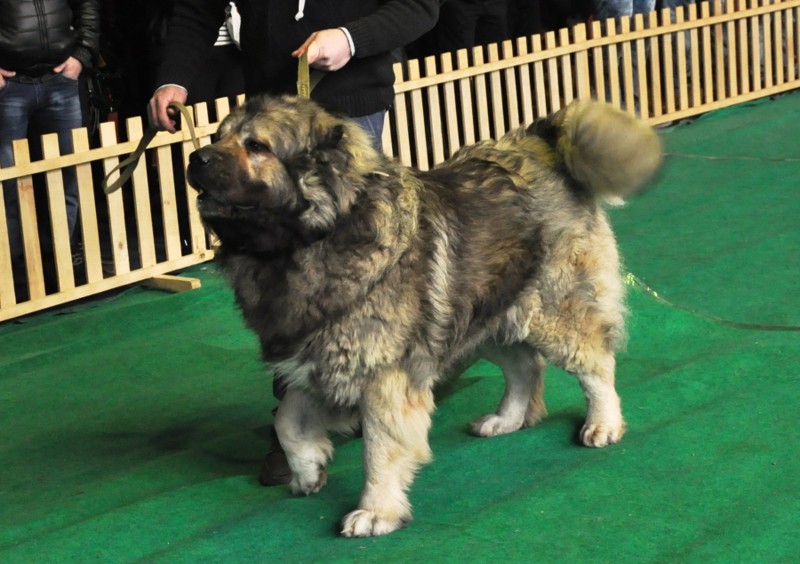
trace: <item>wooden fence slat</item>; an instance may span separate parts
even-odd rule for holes
[[[676,111],[676,89],[675,80],[676,76],[673,54],[674,56],[673,34],[665,34],[662,38],[663,68],[662,74],[664,81],[664,93],[666,113],[670,114]],[[661,23],[670,21],[670,13],[668,9],[661,9]]]
[[[763,56],[764,84],[766,88],[771,88],[774,84],[773,57],[773,47],[772,14],[768,13],[763,15],[761,19],[763,36],[763,44],[762,48]],[[779,44],[776,49],[780,51],[781,47]]]
[[[463,127],[463,141],[464,145],[469,145],[475,143],[474,111],[472,89],[472,78],[463,78],[458,80],[458,89],[461,108],[461,119]],[[469,59],[467,51],[464,48],[456,52],[456,59],[457,69],[463,69],[469,67]]]
[[[535,108],[532,88],[531,65],[527,64],[521,64],[518,68],[520,100],[520,104],[522,113],[522,124],[530,124],[535,118]],[[527,38],[521,37],[517,39],[517,51],[519,55],[523,55],[527,53],[528,49],[528,43]]]
[[[711,35],[711,27],[703,25],[702,31],[703,77],[703,92],[704,96],[702,103],[708,104],[712,102],[714,98],[713,65],[713,59]],[[703,20],[710,18],[710,6],[708,2],[704,2],[700,4],[701,10],[700,18]]]
[[[445,116],[447,132],[447,138],[448,156],[452,156],[461,145],[459,138],[459,114],[457,110],[455,84],[451,81],[446,81],[443,88],[444,96]],[[445,75],[453,71],[453,61],[451,53],[444,53],[440,57],[442,71]]]
[[[800,72],[800,8],[794,8],[792,12],[792,34],[794,38],[792,42],[792,52],[794,56],[791,63],[792,73],[792,80],[796,80]]]
[[[72,263],[71,240],[65,197],[64,174],[74,174],[74,170],[68,171],[62,169],[49,172],[45,174],[46,189],[49,206],[53,256],[55,263],[55,270],[59,291],[74,289],[75,283]],[[44,159],[57,158],[60,154],[59,140],[57,133],[42,135],[42,154]]]
[[[558,61],[560,64],[560,73],[562,88],[562,104],[566,106],[575,99],[573,80],[572,58],[572,54],[566,54],[559,57]],[[558,34],[558,38],[559,46],[569,46],[571,43],[569,29],[563,27]]]
[[[16,304],[16,296],[14,284],[9,235],[5,222],[0,225],[0,310],[9,308]],[[13,188],[9,186],[5,188],[0,181],[0,219],[7,218],[5,202],[4,190]]]
[[[774,45],[777,47],[774,49],[775,61],[775,80],[776,84],[782,84],[785,82],[784,75],[784,51],[786,48],[786,44],[784,40],[784,12],[775,12],[774,15],[775,20],[774,31]]]
[[[489,85],[489,93],[491,100],[491,118],[492,138],[500,138],[507,130],[505,123],[505,111],[508,105],[503,93],[500,71],[494,71],[489,73],[488,77]],[[487,46],[488,56],[488,62],[493,63],[500,60],[498,48],[498,44],[494,43]]]
[[[204,252],[208,249],[208,237],[197,208],[197,191],[190,187],[187,179],[182,187],[187,203],[189,238],[188,243],[192,253],[196,254]],[[197,106],[194,113],[196,125],[201,127],[209,124],[209,117],[205,107]],[[185,140],[182,145],[183,170],[187,169],[191,153],[195,151],[193,143]],[[227,104],[220,106],[219,103],[216,107],[218,121],[231,112]],[[200,146],[205,146],[211,143],[211,136],[203,136],[198,139]]]
[[[80,205],[79,209],[81,232],[81,239],[83,243],[83,251],[84,267],[86,271],[86,284],[92,284],[103,279],[101,251],[98,222],[98,212],[95,199],[93,177],[90,163],[85,163],[76,166],[76,172]],[[84,128],[73,131],[73,147],[76,152],[89,151],[88,131]]]
[[[518,94],[517,83],[517,69],[520,67],[511,67],[503,71],[504,77],[505,94],[503,98],[508,112],[508,129],[514,129],[520,125],[520,119],[519,104],[520,98]],[[502,59],[509,59],[514,56],[513,45],[509,39],[502,43]]]
[[[743,47],[739,51],[739,67],[740,69],[739,82],[742,93],[750,92],[752,88],[750,81],[750,72],[751,68],[749,62],[750,53],[748,48],[744,47],[748,45],[749,28],[747,19],[742,19],[737,23],[738,35],[738,44]],[[741,3],[739,4],[744,6],[744,0],[734,0]]]
[[[397,144],[397,156],[400,162],[408,166],[411,164],[411,153],[409,132],[408,127],[400,127],[399,124],[406,124],[410,123],[406,101],[406,94],[398,92],[395,96],[393,108],[395,119],[396,126]],[[396,64],[395,71],[396,83],[403,82],[402,66]]]
[[[559,110],[562,106],[562,96],[559,75],[559,69],[557,57],[552,57],[547,60],[547,75],[548,81],[549,103],[548,114]],[[557,46],[555,33],[551,31],[545,34],[545,50],[553,50]]]
[[[426,116],[421,89],[416,89],[410,92],[411,102],[411,113],[412,127],[414,138],[415,154],[416,160],[415,165],[422,170],[426,170],[429,168],[428,149],[428,141],[425,121]],[[419,60],[410,60],[408,63],[408,76],[410,81],[419,80],[420,76]]]
[[[650,104],[650,113],[657,118],[664,114],[664,110],[662,96],[662,74],[660,41],[658,36],[653,36],[648,40],[649,48],[650,70],[650,77],[652,81],[649,92],[651,97]],[[658,14],[655,10],[648,14],[648,28],[653,28],[658,27]]]
[[[786,63],[786,81],[790,82],[794,81],[797,75],[797,62],[796,58],[797,54],[796,49],[795,23],[797,23],[797,12],[794,10],[788,10],[785,14],[785,34],[786,56],[785,65]]]
[[[425,141],[428,145],[427,149],[428,153],[432,155],[432,164],[439,163],[444,160],[444,134],[442,124],[442,109],[439,96],[439,90],[438,86],[430,86],[425,89],[427,105],[428,107],[429,129],[430,135],[426,137]],[[426,76],[435,75],[437,69],[435,57],[431,56],[426,58],[424,62]]]
[[[675,56],[677,60],[678,95],[679,109],[684,110],[689,107],[688,90],[688,79],[686,33],[678,31],[675,35]],[[684,20],[684,11],[682,6],[675,9],[676,23],[681,24]]]
[[[752,75],[752,91],[760,91],[762,88],[762,61],[761,50],[762,42],[760,17],[754,15],[750,20],[749,42],[743,39],[740,43],[741,48],[745,50],[748,43],[750,46],[751,54],[750,67]],[[746,0],[742,0],[743,5]]]
[[[589,49],[576,53],[575,59],[575,69],[577,96],[580,99],[585,100],[591,97],[590,69],[589,62]],[[587,39],[585,24],[579,23],[573,27],[573,40],[575,44],[584,44]]]
[[[123,189],[114,192],[106,196],[108,211],[108,216],[112,255],[115,275],[130,273],[130,264],[123,197]],[[114,123],[108,122],[100,125],[100,141],[102,146],[110,147],[117,143],[116,127]],[[103,160],[104,171],[107,176],[119,161],[119,157],[111,157]],[[108,180],[111,184],[119,177],[119,172],[115,172]]]
[[[225,97],[226,98],[220,98],[215,100],[215,110],[217,118],[218,123],[223,121],[231,112],[230,102],[229,98]]]
[[[637,105],[636,110],[639,116],[645,119],[649,117],[650,112],[649,103],[650,97],[647,67],[647,49],[645,39],[637,39],[635,42],[635,49],[633,54],[637,63],[637,71],[634,77],[635,82],[634,85],[637,96]],[[634,18],[634,29],[640,29],[644,28],[644,19],[642,14],[636,14]]]
[[[689,46],[691,99],[691,106],[696,107],[702,105],[701,87],[703,78],[700,62],[700,50],[699,33],[697,28],[692,28],[689,32]],[[691,4],[686,7],[688,21],[697,22],[697,8],[696,4]]]
[[[634,76],[633,53],[631,42],[625,41],[622,45],[622,54],[620,67],[622,71],[622,92],[624,103],[623,108],[630,113],[636,114],[636,101]],[[630,33],[630,28],[631,20],[629,16],[623,16],[619,22],[622,35],[626,35]]]
[[[727,49],[728,53],[727,64],[727,74],[727,95],[730,97],[735,97],[739,95],[739,84],[737,78],[738,74],[736,54],[737,50],[736,23],[734,21],[730,21],[726,24],[727,28],[727,34],[728,44]],[[725,5],[726,14],[734,11],[734,0],[729,0]],[[747,72],[747,67],[742,67],[742,72]],[[747,45],[744,42],[743,46]]]
[[[606,72],[605,55],[603,47],[599,46],[592,48],[593,71],[594,85],[595,83],[594,94],[597,100],[603,102],[607,101]],[[591,34],[593,38],[601,36],[601,24],[597,21],[593,21],[591,25]]]
[[[538,61],[533,64],[534,70],[534,81],[533,88],[536,98],[536,110],[535,114],[537,117],[546,115],[548,113],[547,100],[547,87],[544,75],[544,65],[543,61]],[[542,41],[540,35],[535,35],[531,37],[532,47],[534,51],[542,51]]]
[[[150,204],[149,187],[144,158],[140,158],[131,178],[132,183],[133,203],[136,224],[139,253],[142,267],[149,267],[156,264],[156,256],[152,212]],[[141,117],[127,119],[128,139],[140,139],[143,135],[143,126]]]
[[[160,204],[160,211],[162,215],[163,233],[167,261],[171,261],[180,256],[180,247],[176,235],[179,231],[176,198],[176,189],[174,175],[174,167],[171,146],[156,148],[157,161],[157,175],[159,180]]]
[[[607,46],[606,56],[607,54],[607,75],[609,96],[605,99],[617,107],[622,107],[622,102],[620,90],[620,82],[619,63],[618,48],[616,43],[612,43]],[[614,37],[617,35],[615,25],[607,25],[605,34],[609,37]]]
[[[23,248],[30,300],[37,300],[45,297],[44,275],[35,200],[33,180],[31,176],[25,176],[18,179],[17,183],[20,219],[20,223],[23,241]],[[14,162],[21,166],[30,163],[30,152],[27,140],[18,140],[13,142]]]
[[[489,117],[490,106],[486,75],[478,75],[473,78],[475,94],[475,106],[477,110],[478,132],[478,139],[482,140],[491,138],[492,134]],[[473,65],[480,66],[484,64],[484,56],[482,47],[476,47],[472,49]]]

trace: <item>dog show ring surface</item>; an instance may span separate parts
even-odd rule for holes
[[[797,291],[800,205],[796,132],[800,125],[800,95],[796,92],[710,113],[693,122],[660,130],[668,153],[662,171],[650,190],[609,213],[625,267],[672,305],[635,286],[629,289],[628,347],[618,355],[617,384],[629,428],[621,443],[597,450],[578,444],[586,403],[574,379],[550,367],[546,392],[549,415],[538,426],[488,440],[469,435],[467,422],[491,410],[504,382],[498,368],[481,361],[459,379],[439,389],[430,440],[435,460],[421,469],[410,495],[415,517],[408,527],[389,536],[365,539],[338,538],[338,519],[354,507],[361,485],[362,439],[339,439],[325,489],[309,497],[292,497],[287,487],[262,488],[256,478],[267,444],[275,399],[259,358],[257,338],[245,328],[230,289],[214,264],[199,265],[184,273],[203,282],[196,291],[173,295],[141,288],[0,325],[0,562],[10,562],[443,562],[787,562],[798,555],[800,450],[794,429],[800,338],[800,295]],[[713,320],[709,316],[764,326],[742,330]]]

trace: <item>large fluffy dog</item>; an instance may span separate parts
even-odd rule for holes
[[[591,102],[579,102],[500,139],[464,148],[447,162],[426,173],[406,168],[372,149],[365,134],[348,120],[330,115],[310,101],[288,97],[252,99],[223,122],[219,141],[192,154],[188,178],[199,193],[198,206],[205,223],[221,239],[220,263],[231,281],[247,323],[258,334],[264,358],[289,384],[276,417],[276,429],[293,473],[292,492],[310,494],[326,484],[326,464],[333,451],[328,431],[348,432],[360,424],[363,429],[365,478],[359,507],[344,517],[341,532],[347,536],[381,535],[396,530],[412,518],[406,493],[419,466],[431,458],[427,438],[433,406],[432,387],[446,370],[465,356],[480,355],[502,367],[507,389],[496,412],[472,422],[473,433],[487,438],[536,424],[545,414],[542,378],[546,360],[577,376],[587,399],[587,418],[579,436],[585,445],[600,447],[619,441],[625,427],[615,386],[615,350],[623,336],[623,288],[616,244],[599,200],[626,196],[649,180],[661,162],[661,145],[653,130],[613,107]]]

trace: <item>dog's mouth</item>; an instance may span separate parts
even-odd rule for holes
[[[197,204],[199,212],[206,217],[231,217],[244,215],[255,210],[257,206],[250,204],[237,204],[229,201],[221,195],[215,194],[201,188],[196,188],[198,194],[197,199]]]

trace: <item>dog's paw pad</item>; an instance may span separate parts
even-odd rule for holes
[[[319,492],[326,484],[328,475],[326,470],[323,466],[317,473],[304,476],[294,475],[289,487],[294,495],[308,495]]]
[[[385,518],[380,516],[373,511],[358,509],[346,515],[342,521],[342,529],[341,534],[346,537],[367,537],[383,535],[390,533],[405,526],[408,520],[400,518]]]
[[[582,442],[585,446],[598,448],[607,446],[619,442],[623,435],[625,430],[625,425],[622,423],[613,425],[601,424],[594,424],[586,423],[581,431],[580,436]]]
[[[480,418],[470,424],[471,430],[474,435],[482,437],[490,437],[510,433],[519,430],[522,426],[523,421],[518,421],[495,414],[491,414]]]

